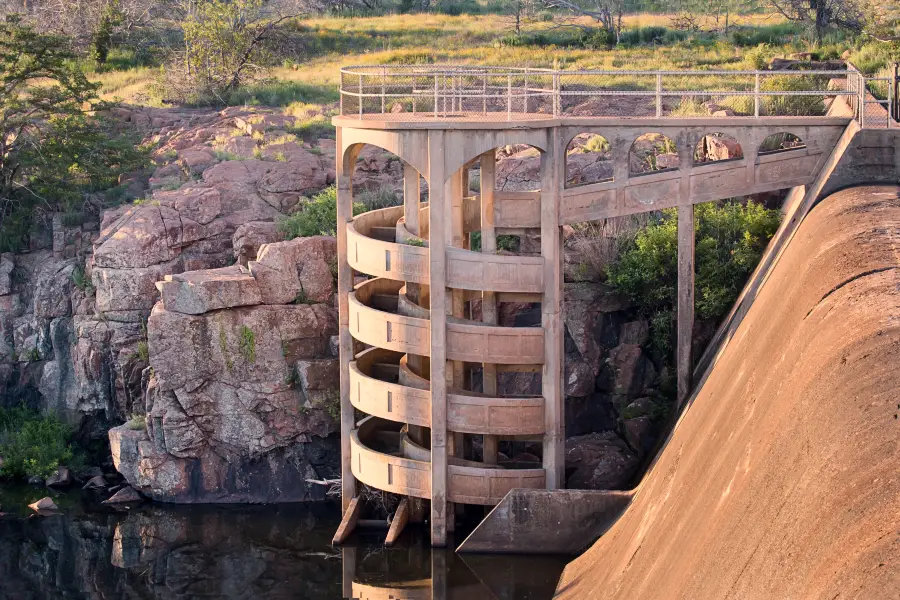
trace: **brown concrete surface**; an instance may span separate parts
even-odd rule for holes
[[[868,186],[842,190],[823,200],[803,222],[700,391],[696,395],[623,516],[592,548],[566,568],[557,590],[557,599],[701,599],[900,599],[900,272],[900,187]]]
[[[572,556],[577,554],[600,536],[622,513],[631,501],[632,492],[613,490],[542,490],[512,489],[456,550],[461,553],[562,554]]]

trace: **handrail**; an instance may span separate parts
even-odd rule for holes
[[[887,100],[879,100],[869,93],[869,84],[891,82],[891,78],[865,76],[850,62],[845,70],[569,70],[481,65],[389,65],[349,66],[341,69],[341,114],[358,116],[402,114],[393,118],[405,121],[455,119],[463,117],[508,120],[574,116],[657,117],[722,116],[744,118],[772,116],[820,116],[815,102],[803,99],[845,97],[860,125],[866,127],[866,108],[875,104],[892,106],[891,84]],[[788,85],[779,79],[802,79],[806,86]],[[832,86],[831,79],[844,79],[844,85]],[[591,100],[604,98],[609,101],[591,104]],[[897,126],[888,116],[887,127]],[[884,122],[870,126],[885,127]]]

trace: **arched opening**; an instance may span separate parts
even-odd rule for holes
[[[495,148],[496,174],[495,190],[509,192],[534,191],[540,188],[541,179],[540,164],[541,150],[535,147],[527,144],[514,144]]]
[[[695,147],[693,158],[694,164],[704,164],[723,161],[742,159],[744,155],[740,143],[732,136],[719,132],[716,132],[705,135],[700,139]]]
[[[404,197],[404,187],[406,178],[416,176],[421,193],[427,194],[427,182],[410,165],[391,152],[375,145],[365,144],[359,152],[352,170],[352,185],[354,201],[362,204],[367,211],[402,205]],[[410,169],[414,172],[409,174]]]
[[[805,143],[797,136],[791,133],[785,132],[780,132],[767,136],[760,146],[759,151],[759,155],[771,154],[801,149],[806,147]]]
[[[638,137],[631,146],[629,153],[629,172],[632,176],[679,169],[680,164],[679,157],[675,143],[668,137],[660,133],[647,133]]]
[[[605,138],[597,134],[589,133],[582,133],[575,136],[569,143],[566,150],[566,187],[572,187],[613,181],[613,163],[610,142]]]

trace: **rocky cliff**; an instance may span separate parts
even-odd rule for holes
[[[334,180],[334,139],[306,139],[294,133],[295,118],[265,109],[206,111],[119,108],[114,116],[146,130],[148,140],[156,144],[152,170],[122,175],[120,190],[129,201],[103,211],[102,198],[92,198],[80,212],[54,216],[45,233],[32,236],[30,252],[0,256],[0,398],[7,405],[23,401],[37,408],[56,410],[78,429],[81,441],[105,440],[109,429],[138,415],[128,426],[115,427],[109,436],[119,467],[133,485],[154,498],[183,502],[297,500],[322,496],[305,481],[335,474],[336,354],[330,339],[335,333],[333,240],[281,241],[276,222]],[[566,282],[566,427],[571,477],[582,487],[627,487],[653,443],[661,421],[658,389],[666,374],[659,360],[646,353],[647,322],[621,297],[602,283]],[[391,153],[366,146],[355,167],[354,189],[377,198],[385,191],[402,194],[402,164]],[[533,148],[512,146],[498,150],[501,186],[506,190],[536,188],[538,158]],[[580,178],[608,176],[609,152],[579,152],[571,157]],[[509,393],[539,393],[539,380],[532,374],[505,374],[500,387]],[[503,307],[503,323],[539,326],[539,316],[528,304]],[[526,253],[540,247],[536,235],[521,237],[519,250]],[[509,449],[527,458],[537,447]],[[567,245],[567,264],[582,261]]]
[[[154,307],[147,324],[152,373],[146,396],[146,428],[131,429],[126,425],[109,431],[115,465],[133,486],[156,499],[179,502],[285,502],[324,498],[325,488],[308,482],[334,476],[340,471],[333,446],[323,441],[336,431],[339,412],[339,373],[336,352],[337,319],[333,304],[334,284],[330,265],[335,264],[335,239],[315,236],[261,246],[257,261],[249,261],[249,267],[236,266],[170,275],[157,284],[163,299]]]

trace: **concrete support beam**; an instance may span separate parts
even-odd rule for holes
[[[449,240],[445,228],[451,218],[451,207],[449,199],[445,197],[444,151],[445,134],[441,131],[430,131],[429,136],[429,220],[429,254],[431,302],[430,308],[431,346],[430,376],[431,388],[431,536],[432,546],[445,546],[447,541],[447,398],[446,391],[448,374],[452,377],[452,370],[448,371],[446,361],[446,316],[449,308],[446,291],[446,245]]]
[[[496,172],[495,151],[492,150],[480,156],[481,238],[481,252],[488,254],[495,254],[497,248],[494,221],[494,201],[496,182]],[[482,321],[487,324],[496,325],[498,320],[497,296],[495,292],[483,291],[482,296]],[[492,363],[483,363],[483,393],[492,396],[497,394],[497,366]],[[483,462],[492,465],[497,465],[499,437],[495,435],[485,435],[483,442]]]
[[[565,149],[558,129],[548,130],[547,150],[541,155],[541,253],[544,260],[544,291],[542,303],[542,327],[544,331],[544,363],[542,373],[542,394],[545,400],[545,431],[543,441],[543,464],[546,474],[546,488],[552,490],[564,487],[564,439],[563,347],[562,304],[563,299],[562,278],[563,269],[562,236],[558,218],[565,166]]]
[[[339,155],[336,164],[337,194],[337,229],[339,324],[340,401],[341,423],[342,509],[345,513],[350,506],[351,501],[357,494],[356,481],[351,470],[351,443],[349,433],[355,426],[354,411],[350,398],[349,364],[354,359],[353,350],[353,342],[349,327],[349,296],[353,286],[353,274],[348,262],[347,253],[347,231],[346,224],[352,220],[352,170],[345,173],[343,157]],[[341,128],[337,128],[337,147],[341,148]],[[351,165],[355,164],[355,152],[346,163]]]
[[[414,235],[420,235],[419,218],[420,196],[420,190],[419,173],[415,168],[404,162],[404,179],[403,183],[404,205],[404,214],[406,227],[408,231]]]
[[[691,391],[692,353],[691,349],[694,318],[694,282],[695,278],[694,257],[695,240],[694,205],[678,206],[678,274],[677,319],[676,368],[678,408],[682,407]]]

